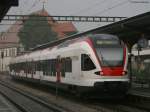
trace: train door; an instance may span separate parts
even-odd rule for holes
[[[61,82],[61,67],[62,63],[61,65],[61,60],[60,56],[57,57],[56,68],[56,82]]]
[[[79,56],[73,56],[72,59],[72,77],[73,81],[72,79],[73,83],[75,80],[75,83],[79,81],[79,77],[81,70],[80,72],[80,68],[79,64],[80,66]]]

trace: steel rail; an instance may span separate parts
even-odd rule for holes
[[[24,112],[37,112],[37,110],[32,109],[34,110],[27,108],[27,107],[31,106],[32,108],[32,105],[28,105],[28,106],[24,104],[18,103],[18,100],[17,100],[12,98],[11,94],[10,94],[12,90],[12,94],[15,94],[13,93],[23,96],[29,100],[31,100],[31,103],[34,102],[41,106],[44,109],[48,111],[49,109],[49,112],[62,112],[67,111],[62,109],[58,107],[57,107],[54,105],[52,105],[40,99],[39,98],[32,95],[30,95],[28,94],[23,91],[23,92],[18,89],[14,87],[10,87],[10,85],[6,84],[2,81],[0,81],[0,85],[1,89],[0,88],[0,93],[13,103],[16,107],[19,107],[17,108]],[[38,108],[38,106],[34,105],[33,104],[33,108],[36,107]],[[7,95],[6,90],[9,90],[9,92]],[[13,97],[18,99],[17,96],[13,96]],[[21,100],[23,99],[19,96],[20,99],[19,100]],[[4,92],[3,90],[4,88]]]

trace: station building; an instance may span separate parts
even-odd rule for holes
[[[0,72],[3,71],[3,72],[5,71],[9,71],[9,66],[8,66],[10,62],[11,59],[16,56],[25,52],[23,47],[21,43],[19,41],[18,33],[19,31],[22,27],[23,26],[18,24],[23,24],[23,22],[21,21],[16,21],[15,24],[12,25],[6,32],[0,33]],[[69,35],[73,34],[77,32],[77,30],[73,24],[71,23],[73,22],[59,22],[55,21],[52,17],[49,17],[48,20],[49,20],[48,22],[54,32],[56,32],[58,36],[58,39],[61,39],[67,36],[68,35]],[[49,16],[48,12],[46,10],[42,9],[42,10],[32,13],[32,14],[36,14],[42,16]]]
[[[10,27],[8,31],[7,29],[7,32],[2,32],[0,35],[0,71],[7,71],[9,70],[9,66],[8,66],[11,59],[17,55],[17,52],[20,52],[21,44],[19,42],[19,38],[16,32],[18,32],[18,30],[22,27],[20,26],[14,25]]]

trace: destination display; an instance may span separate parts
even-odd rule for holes
[[[106,40],[96,40],[96,45],[117,45],[118,43],[118,41]]]

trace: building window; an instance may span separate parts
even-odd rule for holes
[[[11,47],[9,50],[9,56],[11,56]]]
[[[15,52],[15,48],[12,48],[12,56],[16,56]]]
[[[7,56],[9,56],[9,47],[7,50]]]
[[[8,56],[7,55],[7,53],[5,49],[4,51],[4,57]]]

